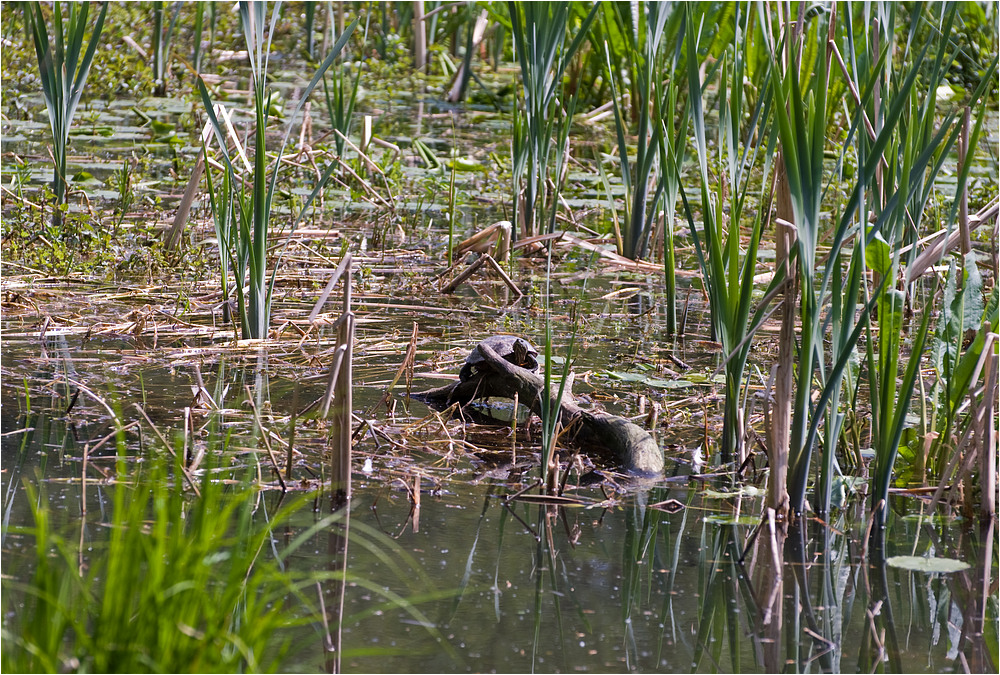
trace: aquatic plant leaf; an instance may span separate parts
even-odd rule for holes
[[[752,485],[743,485],[740,489],[729,492],[719,491],[707,488],[701,492],[703,497],[715,499],[726,499],[737,496],[748,497],[756,497],[764,495],[764,490]]]
[[[895,556],[885,560],[889,566],[912,571],[946,574],[965,570],[971,568],[969,564],[956,559],[916,556]]]
[[[983,280],[975,261],[974,253],[970,251],[965,257],[963,280],[963,287],[960,295],[962,324],[962,332],[971,329],[975,330],[980,328],[985,307],[983,296]]]
[[[892,262],[892,257],[889,245],[880,232],[866,245],[865,249],[867,266],[881,274],[886,274],[890,271]]]
[[[655,388],[668,389],[676,389],[694,386],[694,382],[687,380],[680,380],[676,379],[668,380],[651,377],[645,374],[614,371],[608,371],[608,376],[613,379],[629,382],[634,382]]]
[[[753,516],[747,515],[734,516],[734,515],[712,514],[703,517],[703,522],[707,523],[723,525],[746,525],[750,526],[758,524],[759,519]]]

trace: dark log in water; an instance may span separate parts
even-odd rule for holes
[[[570,441],[586,452],[595,452],[612,458],[629,472],[647,476],[662,475],[664,463],[662,451],[648,432],[626,419],[606,413],[585,411],[577,405],[567,387],[561,402],[560,421],[564,429],[561,439]],[[493,397],[513,399],[515,395],[536,414],[541,415],[541,403],[545,385],[543,377],[506,361],[487,345],[480,344],[479,348],[489,367],[481,368],[478,374],[466,381],[458,381],[448,385],[413,394],[412,397],[428,403],[447,406],[458,402],[463,406],[475,399]],[[550,393],[551,409],[555,409],[558,400],[558,385],[554,385]]]

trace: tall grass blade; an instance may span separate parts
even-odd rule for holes
[[[743,425],[740,404],[745,369],[750,347],[749,337],[759,324],[765,309],[763,304],[754,311],[753,288],[763,224],[759,211],[752,221],[746,251],[742,251],[740,237],[744,205],[750,184],[749,170],[768,136],[763,126],[749,130],[757,141],[747,144],[742,142],[744,62],[745,53],[742,48],[723,56],[717,99],[719,107],[719,157],[721,166],[727,169],[718,181],[713,181],[708,169],[709,146],[706,141],[706,118],[702,104],[703,88],[697,59],[699,35],[692,13],[688,8],[686,47],[689,102],[697,152],[700,183],[702,226],[698,227],[683,187],[680,191],[709,299],[713,334],[722,344],[726,362],[725,401],[721,453],[723,463],[737,458],[742,464]],[[761,124],[766,118],[759,111],[770,99],[766,89],[758,101],[754,120]],[[744,33],[749,26],[749,13],[742,16]]]
[[[41,2],[25,2],[24,7],[26,20],[34,46],[52,135],[54,164],[52,190],[56,200],[52,223],[58,228],[62,222],[62,205],[66,203],[67,180],[66,156],[70,127],[85,86],[103,28],[109,2],[103,2],[84,52],[84,36],[91,3],[69,3],[64,29],[63,3],[56,1],[51,10],[53,29],[50,36]]]
[[[356,28],[358,19],[351,23],[343,32],[304,90],[286,125],[286,130],[277,154],[279,158],[268,176],[265,132],[267,127],[270,96],[266,94],[267,71],[271,40],[278,16],[278,6],[273,10],[265,39],[266,3],[244,2],[240,6],[240,14],[249,55],[254,91],[255,141],[249,194],[243,193],[238,200],[237,244],[234,248],[237,252],[237,294],[242,294],[244,272],[249,283],[246,295],[240,302],[241,322],[244,337],[258,339],[266,337],[270,318],[270,306],[278,264],[274,266],[269,280],[266,273],[268,242],[273,200],[282,157],[296,119],[313,91],[341,52]],[[215,113],[211,99],[203,80],[199,77],[198,88],[232,183],[236,183],[235,170],[227,149],[226,134]],[[295,229],[316,196],[323,188],[336,163],[336,158],[327,169],[302,208],[292,222],[291,231]]]
[[[597,15],[598,5],[593,6],[582,20],[575,36],[568,47],[563,47],[570,22],[570,4],[566,2],[507,3],[514,45],[521,72],[524,110],[515,112],[513,151],[513,183],[515,199],[515,223],[520,222],[523,236],[532,236],[539,233],[538,225],[555,206],[555,198],[546,195],[544,189],[550,168],[550,151],[564,72],[573,56],[580,47]]]

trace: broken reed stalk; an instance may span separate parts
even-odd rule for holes
[[[782,318],[775,375],[774,394],[768,436],[768,458],[771,469],[768,485],[767,506],[784,519],[788,516],[789,497],[787,490],[794,363],[796,303],[798,279],[790,267],[790,260],[795,241],[794,217],[784,161],[779,155],[776,165],[775,189],[777,193],[777,213],[776,256],[779,264],[786,267],[786,280],[782,302]]]
[[[334,432],[331,436],[331,485],[332,507],[336,510],[346,504],[351,492],[351,475],[352,385],[352,348],[355,330],[355,317],[351,309],[351,288],[352,254],[347,252],[310,315],[311,319],[315,319],[337,281],[342,277],[344,285],[342,314],[338,322],[337,340],[326,393],[323,399],[322,416],[329,416],[331,401],[336,400],[333,410],[333,426]]]
[[[184,229],[189,219],[191,208],[200,191],[201,179],[205,166],[205,146],[203,145],[197,157],[195,165],[181,201],[178,207],[173,223],[164,240],[164,245],[167,250],[175,250],[180,246]],[[203,140],[206,135],[203,131]]]
[[[996,418],[998,382],[997,375],[997,356],[995,347],[998,337],[996,333],[987,333],[987,349],[983,349],[986,360],[984,371],[984,379],[985,387],[981,404],[982,424],[980,428],[980,445],[979,449],[981,490],[980,501],[980,515],[983,522],[992,522],[996,514],[996,505],[997,433]]]
[[[409,397],[411,390],[412,381],[418,332],[418,322],[413,322],[413,328],[407,351],[392,381],[387,387],[380,399],[368,412],[372,412],[381,405],[385,405],[388,411],[392,391],[401,378],[405,375],[406,386],[407,390],[407,397]]]
[[[484,265],[488,265],[494,269],[508,288],[515,293],[518,299],[523,296],[523,292],[519,289],[515,283],[494,258],[488,254],[484,254],[474,261],[445,287],[440,290],[441,294],[449,294],[453,292],[464,282],[480,269]]]
[[[506,260],[509,255],[512,225],[509,221],[499,221],[474,234],[456,245],[454,249],[454,259],[461,259],[469,250],[481,254],[491,253],[500,260]]]

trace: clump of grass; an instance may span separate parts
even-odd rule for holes
[[[521,221],[523,237],[539,234],[539,221],[555,203],[554,194],[547,197],[545,187],[550,167],[550,152],[555,145],[560,117],[560,100],[563,92],[562,81],[565,70],[584,40],[597,14],[597,5],[582,19],[576,35],[568,46],[564,45],[571,20],[571,6],[565,2],[541,3],[520,3],[508,2],[508,10],[515,51],[518,59],[523,85],[523,111],[515,110],[512,149],[516,222]]]
[[[91,5],[87,3],[68,3],[67,17],[63,18],[62,3],[55,1],[50,15],[52,30],[50,34],[42,4],[38,2],[27,2],[25,6],[26,23],[35,48],[43,91],[52,134],[54,169],[52,189],[57,204],[53,214],[53,225],[58,226],[62,223],[62,205],[66,202],[67,181],[66,153],[71,123],[83,92],[101,34],[108,9],[108,2],[102,3],[93,29],[84,51],[84,37]]]
[[[350,526],[348,508],[319,519],[279,549],[274,533],[317,497],[306,493],[261,522],[255,465],[248,466],[244,481],[232,481],[209,461],[200,478],[189,484],[178,456],[172,470],[162,451],[133,464],[125,460],[124,436],[119,435],[117,481],[102,508],[110,534],[96,542],[60,533],[52,525],[54,510],[47,495],[30,479],[23,484],[33,524],[5,528],[6,546],[16,537],[34,544],[26,559],[7,556],[1,583],[4,621],[0,635],[0,667],[5,672],[271,672],[286,669],[290,659],[308,663],[310,647],[323,654],[322,639],[330,646],[331,628],[338,634],[337,655],[377,657],[381,652],[366,644],[344,647],[339,642],[340,626],[356,623],[365,614],[343,615],[343,605],[323,606],[323,591],[359,587],[383,601],[376,609],[398,608],[410,615],[446,653],[458,660],[456,652],[416,605],[449,597],[453,591],[438,591],[416,562],[391,539],[363,525]],[[407,598],[350,570],[345,551],[347,539],[378,556],[410,590]],[[290,556],[322,533],[343,541],[337,570],[292,569]],[[315,644],[297,644],[304,625],[314,627]],[[206,453],[206,457],[225,457],[227,448],[224,443]]]
[[[726,393],[721,453],[723,462],[730,462],[734,456],[742,463],[743,426],[740,402],[751,338],[765,317],[766,302],[754,308],[753,290],[759,246],[764,226],[760,212],[752,219],[746,251],[742,251],[740,238],[744,207],[750,188],[750,168],[757,157],[763,155],[762,146],[767,137],[762,110],[770,101],[767,91],[759,99],[751,117],[759,127],[755,142],[743,143],[740,138],[744,106],[742,86],[747,62],[746,45],[724,54],[721,60],[722,72],[716,96],[719,109],[719,163],[726,170],[714,184],[709,171],[710,149],[706,139],[706,115],[702,105],[703,90],[697,57],[700,36],[693,15],[687,19],[687,64],[690,108],[699,168],[702,225],[698,227],[683,188],[681,194],[710,303],[713,336],[722,343],[725,360]],[[744,33],[749,33],[749,14],[738,14],[736,20],[741,21]],[[778,275],[774,288],[784,280]]]
[[[267,87],[271,37],[277,28],[278,12],[274,11],[268,23],[265,3],[240,2],[240,15],[250,63],[255,115],[253,157],[247,182],[249,190],[235,195],[236,172],[229,154],[225,127],[220,123],[204,81],[198,80],[199,91],[222,155],[228,178],[228,189],[222,193],[222,209],[232,209],[233,216],[216,217],[217,231],[219,222],[227,223],[229,230],[220,233],[220,249],[227,242],[234,242],[219,255],[233,259],[232,267],[237,273],[236,289],[244,338],[259,339],[266,337],[269,325],[272,293],[278,262],[274,264],[269,281],[267,274],[268,241],[271,228],[272,204],[283,153],[295,121],[312,92],[349,40],[359,21],[354,21],[343,32],[302,93],[300,100],[286,124],[286,130],[275,163],[269,166],[266,150],[266,130],[269,120],[273,93]],[[299,212],[290,229],[294,231],[338,163],[335,159],[328,167]],[[248,281],[248,289],[244,291],[244,278]]]
[[[283,608],[283,598],[294,585],[294,577],[280,570],[275,560],[259,555],[270,537],[270,528],[254,527],[252,489],[229,495],[206,471],[197,500],[189,501],[180,481],[170,483],[165,461],[155,460],[143,465],[135,479],[118,481],[111,498],[111,536],[105,545],[90,552],[53,531],[47,499],[29,482],[25,485],[35,525],[10,531],[35,539],[35,573],[28,584],[4,580],[5,623],[2,633],[2,666],[5,672],[225,672],[273,670],[287,651],[289,618]],[[9,612],[14,602],[21,604],[17,612]]]

